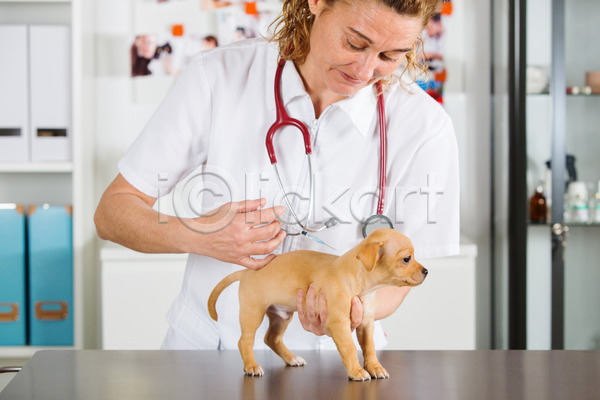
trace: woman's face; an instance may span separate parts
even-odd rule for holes
[[[365,0],[338,1],[332,8],[326,9],[324,0],[308,0],[312,12],[315,16],[310,38],[310,51],[305,62],[300,69],[309,90],[327,90],[341,96],[350,96],[366,86],[389,75],[396,70],[412,47],[423,28],[422,20],[417,17],[402,16],[392,9],[375,1]]]

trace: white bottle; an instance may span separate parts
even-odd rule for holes
[[[581,194],[577,194],[571,206],[571,222],[576,223],[588,223],[590,219],[589,208],[587,198]]]
[[[585,182],[578,181],[576,182],[570,182],[568,189],[568,196],[570,220],[571,223],[589,223],[590,218],[587,187]]]
[[[594,195],[591,200],[590,204],[591,220],[592,223],[600,224],[600,181],[599,184],[598,190]]]

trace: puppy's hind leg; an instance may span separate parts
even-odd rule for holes
[[[242,303],[240,307],[240,316],[241,336],[238,345],[239,350],[244,363],[244,371],[247,375],[254,376],[262,376],[264,372],[261,367],[257,364],[254,355],[253,349],[256,331],[262,322],[264,317],[265,311],[259,307],[253,307],[246,304]]]
[[[283,342],[284,333],[292,318],[292,314],[288,314],[288,318],[284,318],[279,314],[271,312],[266,312],[269,319],[269,327],[264,338],[264,342],[278,355],[279,355],[288,366],[302,366],[306,364],[306,362],[302,357],[294,355],[285,345]]]

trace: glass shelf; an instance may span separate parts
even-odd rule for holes
[[[583,98],[587,97],[596,98],[600,98],[600,93],[593,93],[589,94],[567,94],[567,98]],[[550,92],[542,92],[540,93],[527,93],[527,96],[550,96]]]
[[[565,222],[565,225],[570,228],[573,227],[593,228],[597,228],[600,227],[600,223],[596,222],[592,223],[573,223]],[[527,224],[532,227],[543,227],[550,228],[552,224],[548,223],[535,223],[527,220]]]
[[[600,227],[600,223],[572,223],[566,222],[566,224],[569,228],[574,227]]]

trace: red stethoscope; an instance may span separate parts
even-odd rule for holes
[[[319,243],[326,245],[322,240],[311,234],[332,226],[337,223],[337,219],[331,218],[318,228],[312,228],[308,226],[312,215],[314,195],[313,177],[311,159],[312,148],[310,134],[306,126],[300,121],[289,116],[283,104],[281,97],[281,77],[286,60],[283,59],[279,61],[274,80],[274,90],[276,110],[276,120],[269,129],[266,138],[266,146],[270,161],[274,168],[277,180],[285,201],[295,221],[303,231],[296,233],[288,233],[288,235],[296,235],[301,234]],[[288,194],[283,185],[277,166],[277,161],[273,145],[273,137],[277,131],[287,126],[295,127],[302,133],[309,170],[309,209],[306,223],[302,223],[289,202]],[[369,217],[362,224],[362,232],[364,237],[377,228],[394,228],[391,220],[383,214],[385,195],[386,175],[387,138],[384,99],[381,87],[381,82],[377,82],[376,86],[378,93],[378,109],[380,140],[379,185],[379,196],[376,214]]]

